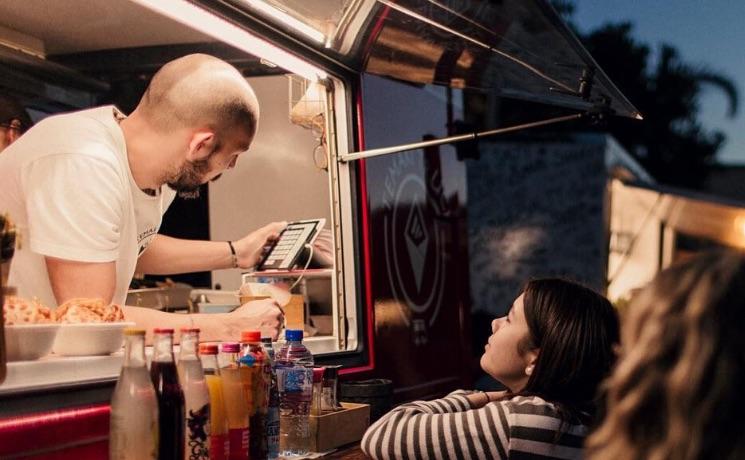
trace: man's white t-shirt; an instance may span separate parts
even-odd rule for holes
[[[113,303],[123,304],[139,257],[158,232],[163,214],[176,194],[165,186],[154,196],[147,195],[135,183],[130,170],[124,138],[116,117],[119,113],[113,105],[45,118],[0,154],[0,212],[7,212],[19,231],[21,246],[11,262],[9,284],[18,288],[19,295],[28,298],[36,297],[51,308],[57,305],[48,277],[44,256],[82,262],[116,262],[116,285]]]

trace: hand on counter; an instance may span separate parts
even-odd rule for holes
[[[241,331],[251,329],[256,330],[260,330],[262,337],[271,337],[276,340],[283,322],[283,313],[277,302],[273,298],[264,299],[251,301],[244,304],[232,312],[227,314],[231,319],[235,328],[239,329],[238,337]]]
[[[264,255],[270,245],[278,238],[281,231],[287,226],[287,222],[273,222],[252,232],[246,236],[233,242],[240,268],[246,269],[256,266]]]

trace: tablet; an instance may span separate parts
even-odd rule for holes
[[[256,271],[275,270],[290,270],[294,268],[298,259],[306,245],[312,244],[319,232],[325,226],[325,218],[299,221],[289,223],[282,232],[264,259],[256,267]]]

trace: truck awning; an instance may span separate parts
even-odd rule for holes
[[[431,84],[493,92],[505,97],[527,100],[584,111],[600,105],[609,109],[614,115],[641,119],[641,114],[613,84],[546,0],[474,0],[467,2],[437,0],[223,0],[278,27],[333,59],[354,70],[418,84]]]

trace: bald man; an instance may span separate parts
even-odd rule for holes
[[[135,110],[127,117],[112,105],[47,118],[37,124],[0,156],[0,210],[8,212],[16,222],[25,243],[14,255],[8,283],[17,287],[21,297],[37,297],[52,307],[75,297],[94,297],[123,305],[133,273],[170,274],[228,268],[248,268],[257,264],[265,246],[276,237],[286,223],[272,223],[232,243],[177,239],[157,234],[163,215],[177,193],[189,195],[230,168],[249,147],[257,130],[259,109],[255,94],[240,72],[227,63],[207,55],[196,54],[183,57],[164,65],[155,75]],[[276,337],[281,323],[281,311],[273,301],[267,300],[245,305],[232,313],[220,315],[176,315],[134,307],[125,307],[125,317],[144,328],[193,325],[201,327],[203,340],[237,339],[242,329],[258,329]]]

